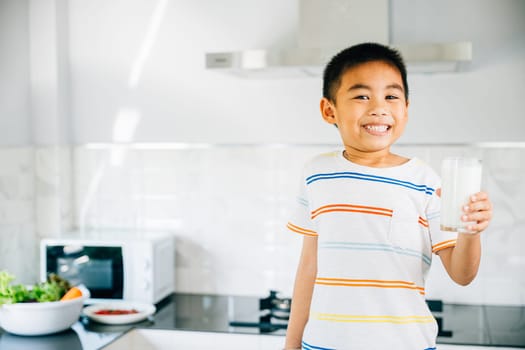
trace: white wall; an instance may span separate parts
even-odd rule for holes
[[[29,0],[29,53],[30,73],[29,77],[32,133],[33,142],[38,145],[44,145],[67,144],[70,140],[70,123],[71,119],[69,108],[70,99],[69,94],[69,68],[68,29],[67,25],[68,19],[67,11],[68,0]]]
[[[297,35],[297,1],[226,0],[218,2],[210,0],[134,1],[70,0],[72,98],[74,142],[114,141],[113,131],[117,115],[139,122],[132,138],[137,141],[248,142],[338,142],[337,132],[321,121],[318,111],[321,78],[273,80],[247,80],[204,70],[204,52],[278,46],[295,43]],[[525,2],[518,0],[469,0],[458,3],[452,0],[415,2],[404,0],[392,0],[391,4],[392,40],[397,43],[469,40],[473,42],[474,58],[471,71],[459,74],[419,75],[409,77],[412,92],[411,121],[402,142],[522,141],[525,122],[520,100],[525,86],[525,20]]]
[[[0,0],[0,118],[0,146],[11,145],[25,145],[30,143],[29,104],[29,58],[28,53],[29,49],[28,18],[28,5],[26,1],[10,0]]]
[[[297,38],[297,0],[282,1],[226,0],[219,2],[208,0],[108,1],[48,0],[56,12],[49,15],[50,7],[35,1],[0,0],[0,145],[18,145],[33,142],[49,144],[59,139],[69,141],[70,127],[74,143],[118,140],[114,134],[116,116],[133,121],[138,117],[137,129],[126,138],[138,141],[243,142],[338,142],[338,134],[319,119],[320,78],[268,80],[247,80],[204,70],[204,52],[213,51],[293,45]],[[410,77],[411,97],[410,122],[402,142],[524,141],[522,134],[525,124],[521,104],[521,93],[525,87],[525,20],[525,2],[521,0],[466,0],[459,3],[453,0],[414,2],[406,0],[391,0],[391,38],[394,43],[469,40],[474,44],[474,61],[469,72],[459,74],[415,75]],[[50,71],[54,72],[55,86],[48,92],[56,105],[47,107],[39,98],[35,79]],[[51,107],[55,109],[52,120],[44,116]],[[30,50],[40,49],[41,53],[29,54]],[[47,30],[43,27],[46,20],[50,23]],[[52,64],[44,64],[51,56]]]
[[[147,141],[249,142],[303,141],[292,133],[299,120],[309,130],[319,129],[328,139],[333,130],[323,127],[319,118],[309,118],[308,113],[316,115],[318,100],[319,81],[310,79],[283,81],[245,80],[204,70],[204,53],[208,50],[221,50],[264,47],[276,42],[293,42],[296,19],[294,1],[200,1],[90,1],[71,1],[71,60],[73,88],[74,139],[80,143],[92,141],[111,141],[115,119],[122,109],[134,109],[141,118],[134,140]],[[135,88],[129,80],[137,66],[141,73]],[[158,27],[152,18],[159,19]],[[158,18],[154,13],[160,7]]]
[[[430,40],[438,42],[470,40],[473,44],[473,60],[470,71],[465,73],[428,76],[416,75],[409,77],[409,83],[411,90],[411,117],[403,141],[429,142],[510,141],[524,141],[525,137],[519,130],[525,127],[525,114],[520,106],[522,98],[521,93],[525,87],[525,0],[505,0],[501,1],[481,0],[455,1],[451,0],[427,1],[392,0],[392,41],[397,42],[422,42]]]

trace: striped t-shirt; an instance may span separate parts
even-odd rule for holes
[[[440,200],[434,190],[440,186],[440,179],[430,167],[415,157],[402,165],[386,168],[375,168],[358,165],[346,160],[339,151],[317,156],[306,165],[301,193],[298,199],[295,214],[288,224],[289,230],[304,235],[305,239],[318,238],[318,267],[308,322],[303,335],[302,349],[394,349],[415,350],[434,349],[437,335],[437,325],[425,302],[425,279],[431,263],[433,253],[445,248],[455,246],[457,233],[445,232],[439,229]]]

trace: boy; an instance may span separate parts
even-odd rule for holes
[[[480,258],[480,232],[486,228],[491,218],[491,204],[485,192],[474,194],[464,209],[463,220],[476,222],[468,227],[474,234],[459,234],[439,230],[439,178],[429,167],[416,158],[410,159],[389,152],[391,145],[401,136],[408,117],[408,90],[405,67],[399,52],[378,44],[366,43],[347,48],[333,57],[324,70],[323,97],[320,103],[322,117],[328,123],[337,126],[345,150],[318,156],[306,164],[303,187],[296,214],[288,224],[290,230],[304,235],[302,251],[297,272],[285,349],[381,349],[426,350],[435,349],[437,325],[425,302],[424,285],[433,252],[438,255],[451,279],[461,285],[468,285],[477,274]]]

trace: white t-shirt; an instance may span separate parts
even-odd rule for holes
[[[302,190],[297,202],[295,214],[288,224],[290,230],[308,237],[318,237],[318,271],[314,287],[309,319],[304,332],[302,349],[388,349],[421,350],[434,349],[437,335],[437,325],[425,302],[425,279],[432,260],[432,253],[455,245],[457,233],[440,231],[439,224],[440,200],[434,190],[440,186],[440,179],[428,165],[415,158],[399,166],[384,168],[374,168],[358,165],[347,160],[338,151],[317,156],[305,166]]]

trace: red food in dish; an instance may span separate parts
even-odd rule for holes
[[[138,313],[138,311],[134,309],[128,310],[130,309],[102,309],[94,312],[94,314],[99,315],[125,315],[134,314]]]

